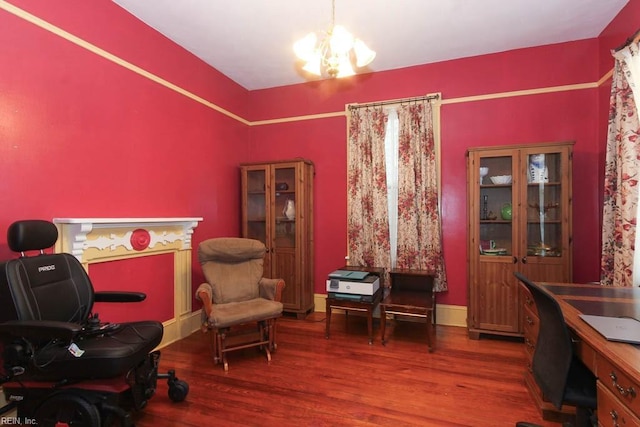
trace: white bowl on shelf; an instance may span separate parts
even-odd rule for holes
[[[512,181],[512,176],[510,175],[501,175],[499,176],[491,176],[490,179],[493,184],[499,185],[510,184]]]

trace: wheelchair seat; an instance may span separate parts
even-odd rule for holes
[[[173,371],[159,375],[157,371],[160,355],[159,351],[152,351],[162,342],[163,324],[155,320],[126,322],[118,324],[102,323],[92,309],[95,302],[139,302],[147,297],[141,292],[95,292],[88,276],[82,265],[74,256],[64,253],[46,254],[44,250],[55,245],[58,235],[56,226],[48,221],[28,220],[12,223],[7,232],[7,243],[12,251],[20,253],[20,257],[0,264],[0,342],[4,372],[2,386],[8,406],[0,408],[0,412],[17,407],[19,417],[34,419],[40,424],[67,422],[58,415],[56,408],[68,404],[82,408],[89,407],[90,424],[95,422],[96,413],[100,418],[119,417],[121,425],[131,425],[130,411],[142,409],[155,391],[157,378],[167,378],[169,383],[169,397],[176,402],[185,399],[189,386],[176,378]],[[38,255],[26,256],[28,251],[39,251]]]

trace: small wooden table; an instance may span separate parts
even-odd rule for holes
[[[427,326],[427,341],[429,352],[433,351],[435,347],[435,338],[433,322],[433,314],[435,307],[435,293],[433,292],[434,272],[422,270],[400,269],[391,269],[390,274],[391,287],[385,289],[384,298],[380,304],[381,310],[381,336],[383,345],[386,344],[385,334],[386,326],[386,313],[405,316],[425,318]]]
[[[330,333],[331,311],[334,308],[345,310],[345,314],[348,318],[348,310],[367,312],[369,344],[373,344],[373,312],[380,302],[382,298],[384,285],[384,269],[381,268],[369,267],[345,266],[340,268],[342,270],[365,271],[380,277],[380,289],[374,294],[371,302],[360,301],[340,298],[332,298],[327,295],[326,302],[326,323],[325,338],[329,339]]]

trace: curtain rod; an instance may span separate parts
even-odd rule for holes
[[[440,93],[430,94],[416,97],[408,98],[404,98],[389,100],[379,101],[364,103],[355,103],[347,104],[347,109],[352,109],[370,106],[378,106],[394,104],[398,104],[416,102],[420,101],[436,99],[440,99]]]
[[[626,39],[624,43],[618,47],[614,49],[615,53],[623,49],[629,45],[640,41],[640,30],[636,31],[633,35]]]

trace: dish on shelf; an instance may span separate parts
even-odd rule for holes
[[[540,243],[538,245],[532,246],[528,246],[527,251],[527,255],[540,256],[546,256],[551,257],[555,256],[556,257],[561,255],[561,254],[558,248],[553,248],[547,245]]]
[[[491,176],[490,179],[492,183],[497,185],[504,184],[510,184],[512,181],[512,175],[500,175],[498,176]]]
[[[485,255],[506,255],[507,253],[507,249],[505,248],[497,248],[493,249],[485,249],[481,252]]]

